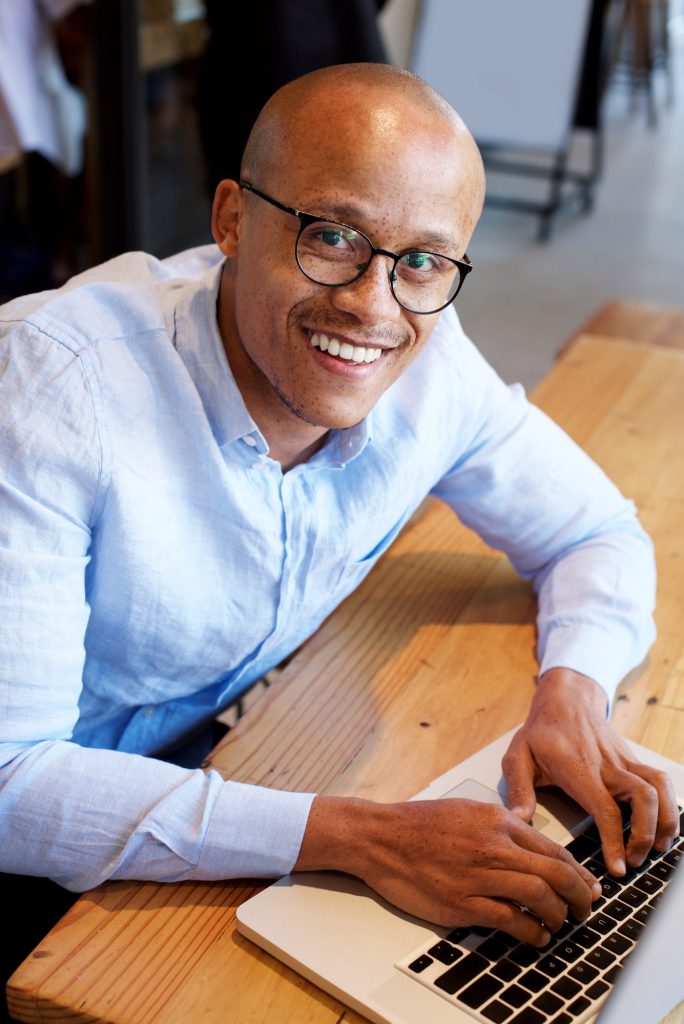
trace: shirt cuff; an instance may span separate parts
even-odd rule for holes
[[[316,794],[287,792],[234,782],[225,782],[213,810],[194,877],[203,880],[214,880],[222,878],[280,877],[292,871],[298,857],[311,805]]]
[[[616,689],[631,666],[625,663],[616,647],[613,639],[601,628],[584,624],[580,630],[576,627],[567,629],[557,628],[550,634],[545,645],[544,653],[540,661],[539,675],[552,668],[567,668],[588,677],[597,683],[604,691],[608,699],[606,716],[610,717]]]

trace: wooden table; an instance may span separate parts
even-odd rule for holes
[[[356,593],[329,618],[213,753],[213,765],[226,777],[269,786],[394,800],[409,797],[433,777],[523,720],[534,688],[534,599],[531,586],[518,579],[505,559],[460,525],[445,507],[435,502],[407,528]],[[254,946],[235,931],[235,908],[263,883],[243,882],[219,884],[106,883],[84,895],[13,975],[7,990],[12,1015],[21,1022],[111,1022],[115,1024],[205,1024],[284,1022],[291,1024],[361,1024],[362,1018]],[[624,682],[613,718],[618,731],[679,761],[684,756],[684,313],[636,308],[620,303],[605,308],[572,342],[532,395],[607,471],[636,505],[656,544],[659,572],[658,638],[645,663]],[[670,1024],[684,1020],[684,1004],[667,1017]],[[399,756],[404,766],[402,773],[391,770]],[[630,323],[635,323],[636,341],[629,338]]]

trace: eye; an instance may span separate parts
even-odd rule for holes
[[[356,247],[358,235],[355,231],[333,223],[322,223],[317,225],[312,226],[311,232],[315,241],[319,244],[327,247],[336,248]]]
[[[401,268],[412,272],[424,274],[434,272],[437,268],[437,262],[433,254],[426,252],[417,251],[413,252],[409,252],[402,256],[399,265]]]

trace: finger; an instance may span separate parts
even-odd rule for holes
[[[489,927],[504,931],[525,944],[540,947],[547,945],[550,939],[550,933],[543,923],[532,915],[509,901],[482,897],[468,897],[461,905],[462,910],[466,912],[468,920]]]
[[[526,822],[530,822],[533,817],[536,805],[536,795],[534,786],[536,773],[536,766],[528,745],[523,739],[517,740],[515,736],[502,760],[502,769],[507,789],[507,803],[511,812]]]
[[[656,833],[658,818],[658,794],[656,788],[635,773],[630,772],[623,791],[631,808],[631,826],[626,847],[626,860],[629,867],[639,867],[652,849]]]
[[[677,803],[671,781],[667,775],[651,767],[637,762],[629,765],[629,784],[632,790],[626,794],[632,809],[631,829],[627,846],[627,862],[633,867],[639,867],[654,846],[661,851],[668,849],[678,831],[679,819]]]
[[[658,805],[657,810],[657,820],[653,844],[654,848],[660,852],[666,851],[673,843],[679,832],[679,809],[673,782],[668,774],[650,766],[638,762],[630,765],[632,772],[638,775],[651,785],[656,792]],[[634,823],[631,830],[634,831]]]
[[[587,801],[585,807],[593,817],[601,839],[603,857],[609,873],[616,876],[624,875],[626,871],[626,860],[622,816],[619,808],[613,796],[605,789],[598,801]]]
[[[537,874],[520,871],[487,871],[481,881],[480,894],[514,904],[520,908],[526,909],[545,925],[548,931],[552,932],[561,927],[567,917],[568,905],[545,879]]]
[[[577,918],[584,919],[590,911],[591,903],[601,896],[601,887],[592,873],[586,867],[575,860],[568,850],[529,826],[520,829],[515,838],[519,845],[527,851],[530,858],[535,858],[527,863],[526,867],[529,872],[544,878],[570,907]]]

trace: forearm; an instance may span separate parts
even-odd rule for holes
[[[652,616],[655,594],[655,565],[651,541],[631,514],[626,511],[603,532],[571,547],[540,574],[535,581],[539,595],[538,630],[538,652],[541,676],[558,666],[570,669],[595,681],[610,700],[622,678],[644,658],[656,635]]]
[[[217,773],[183,769],[154,759],[120,752],[82,748],[72,743],[58,741],[24,749],[5,764],[0,772],[0,813],[3,823],[3,841],[0,852],[0,870],[48,876],[75,892],[93,887],[104,880],[125,878],[154,881],[207,880],[249,876],[276,877],[289,871],[296,860],[312,796],[277,792],[223,781]]]

